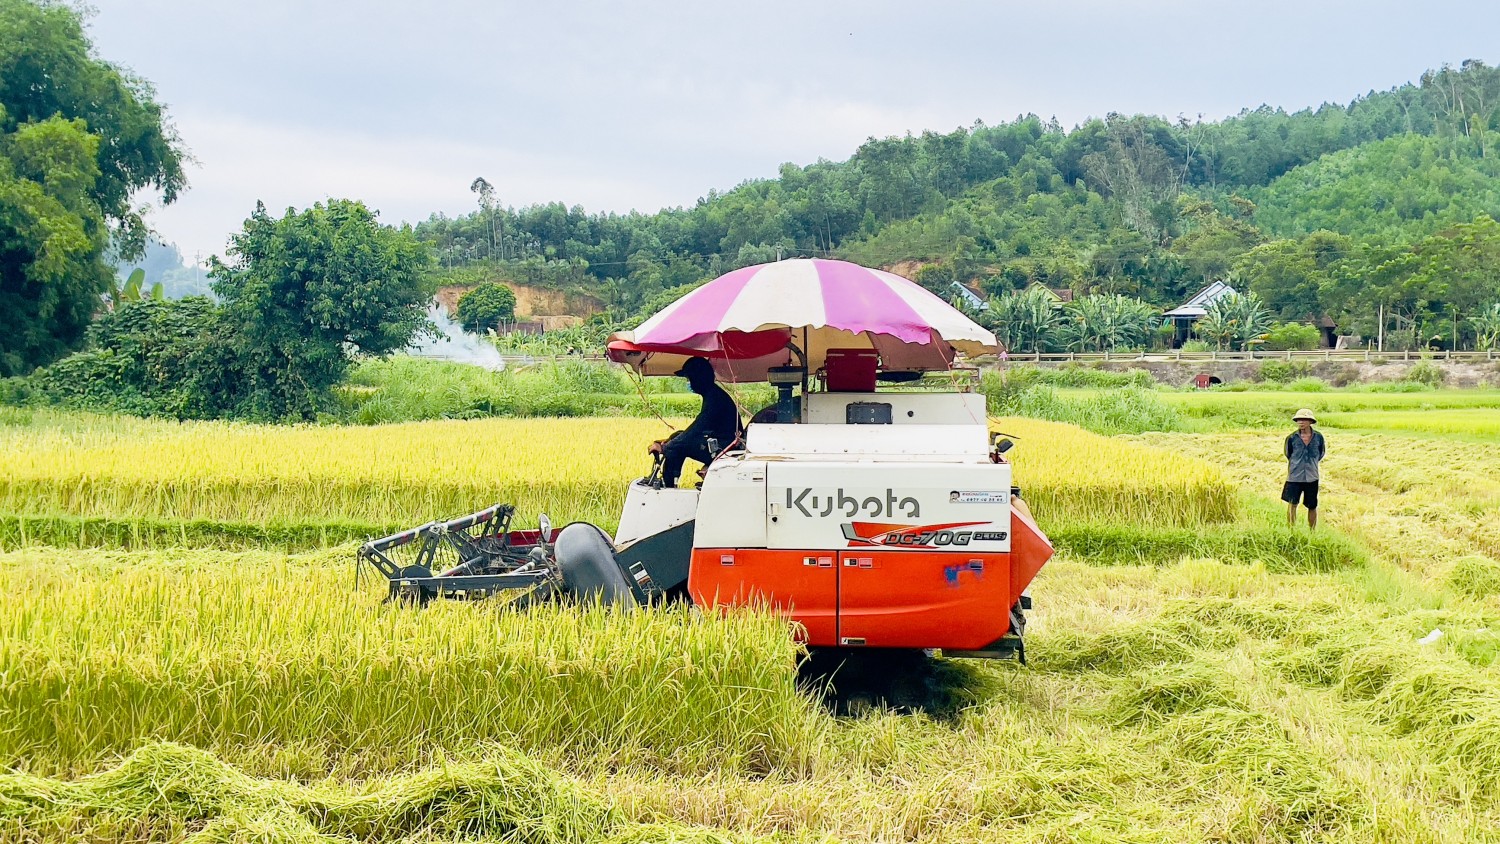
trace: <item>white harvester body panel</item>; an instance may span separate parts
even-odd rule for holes
[[[1010,550],[1011,510],[1009,465],[988,463],[825,461],[770,462],[766,471],[767,514],[769,518],[766,547],[774,549],[827,549],[880,548],[886,550],[966,550],[978,553],[1004,553]]]
[[[753,456],[770,461],[789,461],[849,459],[862,459],[888,463],[917,462],[989,463],[987,426],[982,423],[967,425],[872,425],[752,424],[747,433],[747,451]]]
[[[699,508],[699,491],[691,489],[656,488],[648,484],[637,482],[630,484],[615,539],[615,546],[623,548],[641,539],[655,535],[695,519]]]
[[[766,489],[766,462],[742,455],[730,455],[716,461],[711,465],[703,484],[694,536],[694,547],[735,548],[767,548]]]
[[[811,393],[806,396],[807,407],[806,424],[847,424],[850,405],[890,404],[892,425],[978,425],[982,427],[987,424],[986,398],[981,393],[892,392],[862,393]]]
[[[948,407],[954,421],[948,424],[841,424],[803,424],[752,424],[747,434],[747,453],[727,456],[714,463],[704,481],[694,538],[696,548],[842,549],[857,548],[968,550],[1000,554],[1010,550],[1010,465],[993,463],[988,452],[987,421],[960,423],[958,413],[967,418],[967,403],[942,399],[966,399],[966,394],[916,394],[913,406]],[[909,394],[878,394],[878,398],[904,398]],[[872,394],[840,394],[869,400]]]

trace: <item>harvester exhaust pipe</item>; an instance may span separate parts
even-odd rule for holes
[[[779,366],[768,369],[768,380],[776,389],[778,393],[776,412],[778,424],[788,424],[797,421],[797,408],[792,389],[801,382],[807,369],[797,366]]]

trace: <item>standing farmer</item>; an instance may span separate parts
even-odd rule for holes
[[[1319,463],[1326,454],[1326,445],[1323,435],[1312,428],[1316,421],[1311,411],[1305,408],[1298,411],[1293,418],[1299,429],[1287,436],[1284,445],[1284,452],[1288,462],[1288,476],[1281,496],[1288,506],[1287,516],[1289,527],[1296,524],[1296,512],[1299,501],[1307,508],[1309,529],[1316,529],[1319,486]]]

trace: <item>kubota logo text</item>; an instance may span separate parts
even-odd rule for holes
[[[899,498],[891,488],[886,488],[884,498],[873,495],[861,499],[850,495],[841,487],[833,494],[815,494],[812,488],[804,488],[797,492],[789,487],[786,491],[786,509],[789,515],[795,510],[806,517],[828,517],[837,511],[839,515],[847,518],[862,514],[874,518],[888,518],[902,516],[909,518],[920,518],[920,504],[915,498],[908,496]]]

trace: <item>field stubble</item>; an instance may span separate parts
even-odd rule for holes
[[[1031,636],[1032,668],[981,664],[966,675],[975,704],[948,720],[879,712],[835,720],[795,693],[792,651],[777,622],[751,614],[718,619],[682,614],[545,611],[528,616],[470,604],[421,613],[381,607],[315,558],[183,551],[175,556],[26,551],[0,557],[7,591],[27,584],[38,601],[4,605],[2,756],[30,772],[0,775],[0,813],[34,837],[167,840],[217,831],[227,840],[432,839],[510,834],[519,841],[705,840],[1002,841],[1494,840],[1500,817],[1500,678],[1456,644],[1487,620],[1466,609],[1392,611],[1356,600],[1330,579],[1196,559],[1164,567],[1097,568],[1062,558],[1043,572]],[[1432,624],[1455,632],[1436,648],[1411,645]],[[156,742],[201,744],[211,755]]]
[[[1461,560],[1483,580],[1483,569],[1500,561],[1500,445],[1388,434],[1328,432],[1329,456],[1324,462],[1319,524],[1350,534],[1378,556],[1438,589]],[[1285,473],[1285,461],[1279,449],[1280,437],[1254,431],[1200,435],[1152,434],[1136,439],[1214,462],[1245,489],[1264,499],[1275,500]]]

